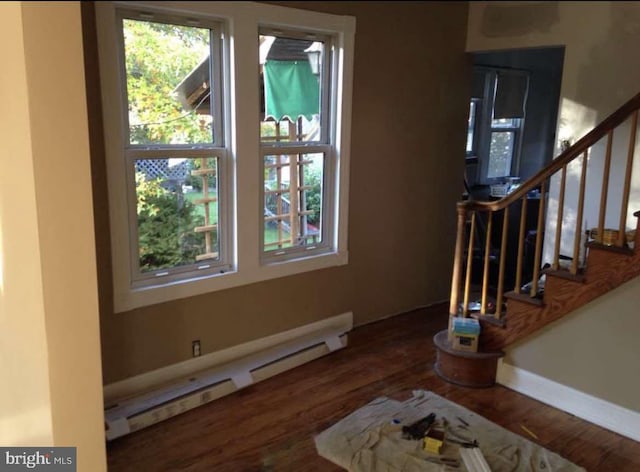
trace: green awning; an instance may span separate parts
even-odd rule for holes
[[[286,61],[268,60],[264,65],[265,107],[265,118],[270,117],[278,121],[287,118],[295,121],[299,116],[303,116],[310,121],[313,115],[319,114],[319,100],[320,94],[318,77],[314,76],[308,61]]]

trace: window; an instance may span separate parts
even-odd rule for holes
[[[284,260],[304,254],[321,253],[331,249],[330,241],[333,225],[332,214],[326,210],[333,183],[328,177],[333,155],[329,132],[331,124],[328,107],[330,93],[329,68],[332,47],[330,38],[308,33],[275,31],[263,27],[259,39],[261,50],[260,58],[264,96],[261,112],[260,135],[263,170],[264,213],[263,226],[263,260]]]
[[[513,70],[479,67],[474,70],[474,96],[471,101],[468,127],[467,148],[467,157],[478,157],[478,179],[480,183],[492,183],[517,174],[528,87],[528,76],[526,72]]]
[[[224,36],[222,24],[211,22],[197,22],[197,26],[180,24],[172,18],[121,9],[118,16],[122,37],[120,58],[125,90],[126,112],[122,118],[128,129],[123,154],[130,192],[135,194],[135,223],[129,229],[130,245],[137,256],[130,261],[132,288],[155,285],[162,279],[169,281],[229,270],[230,226],[220,208],[228,197],[224,170],[228,154],[224,142],[221,89],[209,85],[222,83],[222,65],[221,46]]]
[[[515,148],[520,132],[521,120],[517,118],[507,119],[491,119],[491,136],[490,140],[487,179],[493,179],[511,175],[512,168],[512,164],[514,160]]]
[[[350,110],[354,28],[353,18],[259,4],[231,2],[200,2],[169,10],[160,2],[99,2],[96,6],[100,60],[111,231],[115,312],[146,305],[346,263]],[[256,187],[256,174],[263,181]]]

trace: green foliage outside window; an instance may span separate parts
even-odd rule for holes
[[[134,144],[151,144],[208,143],[212,141],[210,116],[197,115],[194,111],[186,111],[176,98],[174,90],[209,53],[209,29],[189,27],[134,20],[124,20],[124,30],[126,57],[127,85],[130,127],[130,141]]]
[[[146,180],[142,173],[136,173],[139,256],[140,270],[144,272],[185,265],[194,263],[197,255],[203,253],[205,248],[203,233],[195,233],[194,228],[204,223],[202,216],[197,213],[196,206],[182,196],[181,192],[168,190],[162,186],[160,179]]]
[[[125,19],[123,23],[126,57],[127,89],[130,132],[129,138],[132,144],[167,144],[212,143],[211,116],[198,114],[193,110],[185,110],[175,93],[176,88],[209,54],[210,33],[208,29]],[[141,272],[146,272],[193,264],[197,255],[205,252],[204,233],[194,233],[194,227],[204,225],[202,213],[189,199],[185,198],[180,188],[173,188],[160,178],[146,180],[143,173],[136,173],[139,263]],[[191,185],[197,192],[202,186],[202,178],[187,175],[185,185]],[[199,161],[192,161],[191,168],[200,168]]]
[[[321,191],[322,185],[322,172],[321,168],[311,167],[305,172],[305,185],[313,188],[306,191],[306,210],[310,210],[314,213],[307,215],[307,222],[312,225],[317,226],[320,222],[322,195]]]

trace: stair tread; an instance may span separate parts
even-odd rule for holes
[[[545,274],[554,276],[568,280],[574,281],[580,283],[584,283],[585,279],[584,273],[580,272],[577,274],[572,274],[569,270],[563,269],[556,269],[558,270],[550,269],[546,269],[542,271]]]
[[[591,249],[595,249],[612,252],[631,256],[634,254],[634,250],[627,247],[620,247],[611,245],[607,245],[592,241],[587,243],[586,242],[586,247]]]
[[[496,326],[502,327],[506,327],[506,322],[504,318],[505,317],[498,319],[496,318],[492,315],[482,315],[478,313],[475,313],[470,315],[471,317],[476,319],[480,321],[486,322]]]
[[[519,301],[537,306],[543,306],[543,299],[535,297],[531,297],[529,293],[518,293],[514,291],[505,292],[504,296],[507,298]]]

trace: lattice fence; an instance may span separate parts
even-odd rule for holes
[[[135,164],[135,170],[144,174],[147,180],[158,178],[174,180],[185,180],[189,174],[191,169],[191,163],[189,160],[155,159],[147,159],[143,160],[137,160]]]

